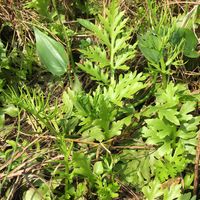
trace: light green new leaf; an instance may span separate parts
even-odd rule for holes
[[[66,117],[70,117],[72,113],[73,107],[73,103],[66,91],[64,91],[63,94],[62,98],[63,106],[63,112],[67,113],[66,114]]]
[[[0,108],[0,127],[1,129],[4,125],[5,119],[5,114],[9,115],[11,117],[16,117],[18,113],[19,109],[18,111],[18,108],[11,104],[12,105],[8,105],[2,108]]]
[[[43,183],[38,189],[34,188],[31,188],[26,191],[23,196],[23,200],[49,200],[53,199],[51,197],[50,187],[45,183]],[[54,188],[57,184],[53,183],[55,184]]]
[[[36,47],[38,55],[42,64],[44,64],[48,71],[50,71],[53,75],[60,76],[64,74],[67,70],[67,66],[69,65],[69,59],[67,54],[64,48],[61,44],[43,33],[36,28],[34,28],[35,35],[36,39]]]
[[[104,87],[104,93],[106,97],[110,99],[113,103],[119,106],[121,106],[123,105],[123,101],[122,100],[126,98],[130,99],[133,98],[133,95],[145,87],[145,84],[141,81],[145,80],[145,77],[141,74],[143,73],[136,74],[136,72],[132,73],[133,72],[129,73],[128,73],[123,76],[121,75],[119,76],[119,80],[118,84],[115,80],[112,80],[110,86],[107,91]]]
[[[172,200],[176,199],[181,196],[181,184],[178,185],[172,184],[170,188],[166,188],[164,191],[164,196],[163,200]]]
[[[196,102],[188,101],[182,105],[180,112],[182,115],[185,115],[193,111],[194,109],[195,111],[195,108]]]
[[[88,130],[84,131],[83,135],[86,134],[84,135],[88,134],[89,135],[91,139],[96,140],[100,142],[102,142],[105,138],[105,136],[100,127],[96,126],[89,128]]]
[[[163,110],[160,110],[159,115],[160,119],[162,115],[163,116],[169,121],[174,124],[179,125],[180,125],[179,119],[178,119],[176,115],[178,115],[178,112],[176,110],[172,109],[167,109]]]
[[[19,109],[18,111],[18,108],[13,105],[7,105],[7,106],[3,108],[4,113],[12,117],[16,117],[18,113]]]
[[[143,187],[142,190],[143,193],[147,200],[154,200],[159,197],[163,195],[163,191],[161,190],[161,186],[158,180],[153,180],[155,181],[151,181],[148,185]]]
[[[31,188],[25,192],[23,196],[23,200],[42,200],[42,196],[38,193],[36,189],[32,188]]]
[[[104,172],[104,169],[102,161],[99,161],[95,163],[93,167],[93,170],[95,174],[100,175]]]
[[[106,134],[107,138],[108,139],[109,139],[115,136],[117,136],[121,134],[121,130],[122,130],[124,124],[123,120],[118,120],[116,123],[115,120],[112,124],[112,126],[109,131],[107,135]]]

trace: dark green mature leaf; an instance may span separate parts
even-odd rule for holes
[[[193,31],[189,29],[185,28],[178,28],[173,34],[171,39],[171,43],[174,45],[175,45],[179,44],[183,39],[184,41],[184,48],[183,52],[185,56],[192,58],[196,58],[200,56],[199,55],[195,50],[197,46],[198,42],[198,41]]]
[[[64,74],[67,70],[67,66],[69,65],[69,59],[67,54],[64,48],[61,44],[43,33],[36,28],[34,28],[35,35],[36,39],[36,47],[38,55],[42,63],[43,64],[44,64],[48,71],[49,71],[54,75],[60,76]]]
[[[181,195],[180,199],[179,200],[196,200],[196,196],[194,196],[192,197],[191,193],[186,193]],[[192,197],[192,198],[191,197]]]
[[[161,42],[158,37],[149,32],[146,33],[146,34],[140,37],[139,36],[139,41],[138,45],[141,51],[148,61],[152,63],[156,63],[158,64],[162,56],[162,49]]]
[[[186,55],[186,56],[191,58],[195,58],[199,57],[199,55],[195,50],[197,46],[198,42],[198,41],[193,31],[189,30],[190,29],[185,29],[184,32],[185,45],[184,48],[184,55]]]

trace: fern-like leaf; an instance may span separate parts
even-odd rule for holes
[[[85,50],[80,50],[81,53],[89,59],[90,59],[90,61],[97,63],[100,68],[105,68],[103,67],[109,66],[109,60],[107,58],[107,54],[105,50],[97,46],[93,46],[95,47],[89,47]]]
[[[130,72],[130,73],[124,75],[120,75],[118,84],[115,80],[111,80],[111,84],[109,88],[107,90],[105,87],[104,92],[104,94],[114,103],[119,106],[121,106],[123,105],[123,101],[122,100],[126,98],[130,99],[133,98],[133,95],[145,87],[145,83],[144,85],[142,82],[145,78],[141,73],[137,75],[136,76],[136,72],[134,73]]]
[[[108,75],[102,71],[100,71],[100,69],[96,66],[92,64],[88,59],[84,64],[78,64],[79,68],[81,69],[91,76],[91,79],[102,82],[105,84],[108,84]]]

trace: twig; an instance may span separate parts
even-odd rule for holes
[[[19,170],[9,174],[8,175],[3,173],[1,174],[0,175],[0,179],[5,178],[3,177],[10,178],[17,177],[23,175],[25,173],[27,173],[31,171],[32,170],[36,170],[36,166],[39,164],[36,164],[31,166],[27,168],[25,169],[27,170],[21,169],[23,170]]]
[[[85,141],[80,139],[76,139],[67,138],[63,139],[67,142],[73,142],[78,143],[87,144],[95,146],[97,146],[101,143],[93,142]],[[57,138],[58,137],[47,135],[49,136],[39,135],[38,133],[34,135],[26,134],[22,132],[20,132],[20,133],[29,137],[42,138],[49,140],[48,139],[56,140]]]
[[[41,138],[37,138],[28,145],[20,152],[17,152],[13,157],[0,167],[0,171],[7,167],[9,165],[23,155],[23,154],[26,150],[27,149],[40,139]]]
[[[194,173],[194,184],[193,195],[199,195],[197,194],[198,190],[198,186],[199,178],[198,179],[199,171],[199,167],[200,151],[200,132],[198,135],[198,143],[196,149],[196,156],[195,160]]]
[[[110,148],[115,149],[151,149],[156,147],[152,145],[145,145],[143,146],[113,146]]]
[[[179,1],[177,2],[168,2],[169,5],[178,4],[187,4],[200,5],[200,2],[195,2],[183,1]]]

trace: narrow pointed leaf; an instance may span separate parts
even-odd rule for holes
[[[36,39],[36,47],[38,55],[42,64],[44,64],[48,71],[52,73],[53,75],[60,76],[64,74],[67,70],[67,66],[69,65],[69,59],[67,54],[64,48],[61,44],[43,33],[36,28],[34,28],[35,35]]]

